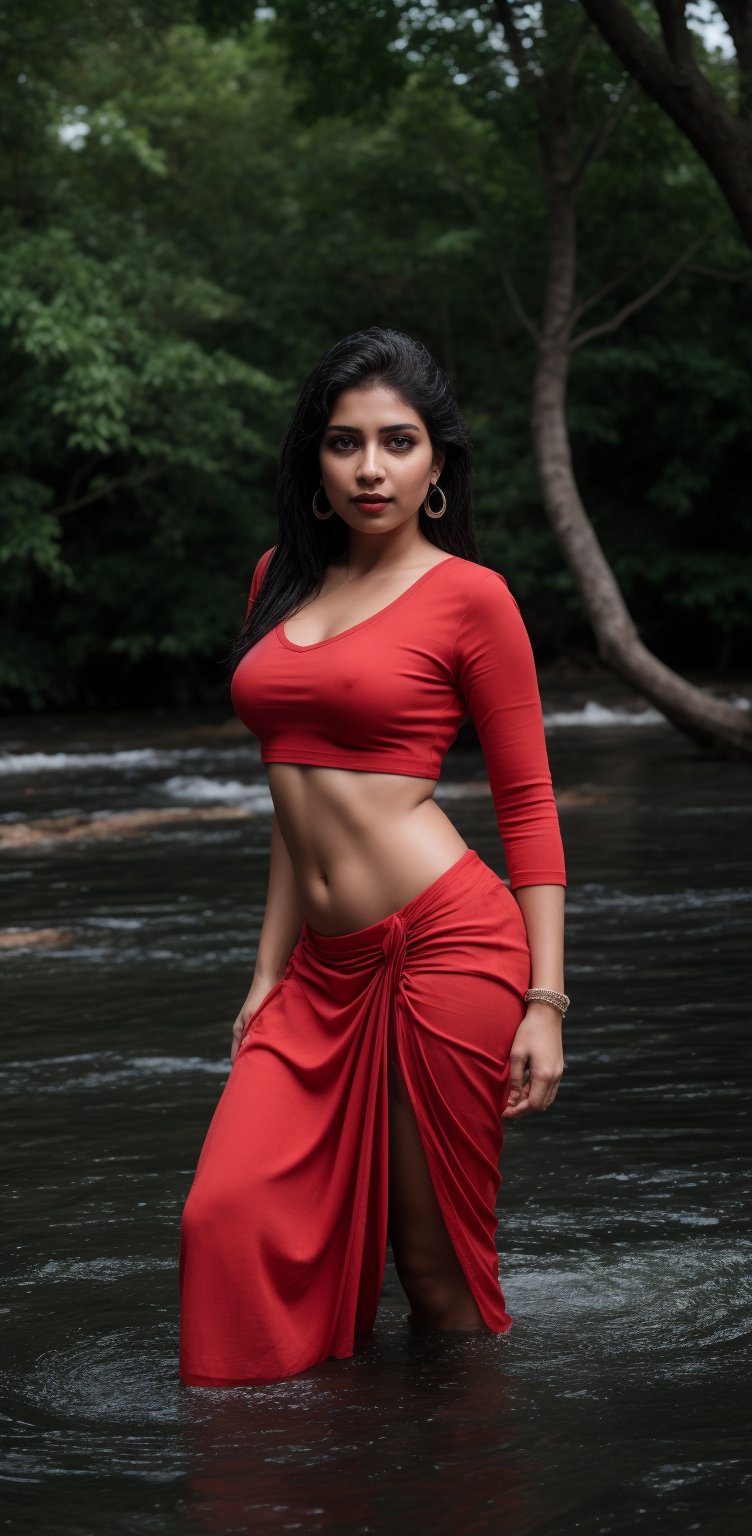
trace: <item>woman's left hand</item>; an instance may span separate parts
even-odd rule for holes
[[[502,1113],[502,1118],[519,1117],[528,1113],[547,1109],[555,1099],[564,1066],[561,1016],[550,1005],[531,1003],[517,1030],[510,1054],[510,1085],[507,1105]]]

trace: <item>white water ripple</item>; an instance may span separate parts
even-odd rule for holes
[[[160,787],[160,792],[173,801],[197,805],[218,803],[248,807],[255,809],[272,810],[273,804],[267,784],[249,783],[238,780],[225,781],[203,776],[176,776],[169,777]]]

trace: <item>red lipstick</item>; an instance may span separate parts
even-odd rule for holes
[[[389,504],[390,499],[379,495],[364,495],[358,497],[352,498],[353,503],[364,511],[371,510],[377,510]]]

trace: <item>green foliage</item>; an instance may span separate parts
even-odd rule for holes
[[[277,445],[303,377],[332,340],[362,325],[383,322],[418,334],[448,367],[476,447],[478,533],[483,558],[503,570],[558,645],[589,643],[580,604],[542,515],[528,429],[533,350],[501,282],[503,256],[528,316],[538,317],[547,225],[532,114],[502,46],[493,6],[280,4],[266,21],[248,4],[44,4],[6,9],[0,104],[9,127],[0,154],[0,342],[2,349],[0,698],[12,706],[89,705],[124,697],[201,697],[223,687],[223,660],[240,617],[253,560],[274,537],[271,502]],[[705,170],[673,127],[646,99],[636,95],[605,155],[591,166],[580,202],[580,298],[622,280],[583,314],[582,327],[602,322],[646,288],[705,231],[693,260],[648,308],[574,354],[570,399],[573,450],[586,504],[639,623],[668,659],[744,659],[751,629],[744,591],[750,515],[744,463],[752,410],[746,345],[752,302],[749,259]],[[578,67],[578,142],[584,148],[621,80],[612,57],[594,40]],[[545,46],[561,50],[582,16],[567,0]]]

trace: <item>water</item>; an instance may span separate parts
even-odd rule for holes
[[[178,1222],[205,1130],[229,1069],[230,1026],[247,988],[262,914],[271,805],[253,740],[229,718],[155,716],[5,722],[0,760],[0,975],[5,983],[1,1051],[6,1190],[2,1373],[3,1528],[19,1532],[369,1532],[566,1533],[747,1531],[750,1511],[749,1016],[749,768],[705,758],[647,710],[603,693],[545,697],[551,760],[568,863],[566,1067],[553,1111],[506,1126],[499,1231],[504,1291],[516,1324],[508,1336],[416,1337],[390,1258],[373,1342],[348,1362],[330,1361],[284,1383],[224,1392],[181,1388],[177,1378]],[[437,796],[470,845],[502,874],[503,862],[479,754],[455,748]]]

